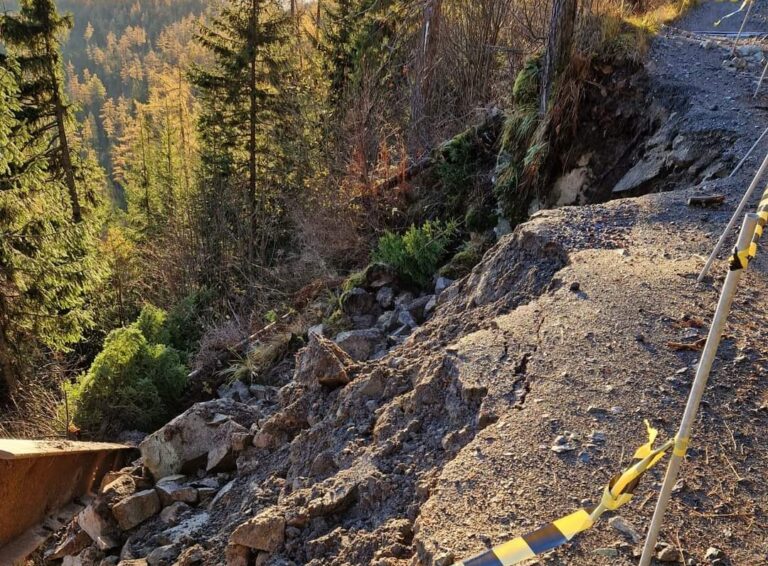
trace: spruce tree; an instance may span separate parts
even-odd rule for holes
[[[18,64],[11,59],[0,60],[0,384],[12,392],[45,350],[64,351],[82,338],[84,332],[92,323],[86,299],[97,281],[98,270],[93,263],[94,229],[87,223],[72,224],[67,210],[60,206],[61,181],[50,181],[45,149],[49,140],[20,120],[23,110]]]
[[[21,0],[19,14],[6,14],[0,17],[0,37],[9,51],[17,60],[21,71],[19,88],[21,104],[19,118],[30,126],[30,134],[35,138],[46,136],[52,141],[43,151],[51,172],[56,179],[63,179],[68,193],[73,221],[78,224],[83,218],[82,208],[77,188],[74,157],[67,128],[72,117],[64,92],[63,70],[59,42],[60,36],[72,27],[71,17],[59,15],[53,0]]]
[[[217,222],[214,218],[222,213],[214,209],[222,204],[223,190],[233,191],[231,202],[241,202],[243,207],[236,207],[224,216],[225,225],[235,235],[241,223],[247,227],[245,238],[250,262],[266,263],[273,235],[269,227],[274,217],[273,200],[275,189],[269,172],[272,167],[270,152],[274,150],[268,142],[279,121],[283,66],[283,49],[287,40],[291,17],[275,0],[230,0],[210,25],[202,30],[198,41],[213,54],[216,63],[212,69],[197,69],[192,77],[201,92],[203,111],[200,122],[203,156],[201,188],[217,201],[212,202],[203,195],[204,222]],[[238,184],[243,186],[242,198],[236,198]],[[218,191],[219,195],[210,195],[212,189]]]

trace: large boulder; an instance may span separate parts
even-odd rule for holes
[[[260,411],[255,408],[226,398],[197,404],[145,439],[139,446],[144,464],[155,479],[179,473],[193,471],[208,464],[208,455],[219,441],[231,446],[231,438],[221,438],[237,431],[228,422],[232,421],[247,429],[260,418]],[[224,430],[218,430],[225,425]]]

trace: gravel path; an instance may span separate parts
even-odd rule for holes
[[[432,556],[464,557],[519,535],[597,499],[610,476],[628,463],[633,450],[644,441],[643,419],[650,419],[666,439],[675,433],[695,370],[698,352],[680,352],[668,347],[671,342],[693,342],[705,336],[726,267],[724,260],[715,265],[711,283],[696,287],[695,277],[768,148],[765,141],[736,178],[716,180],[670,192],[589,207],[563,209],[541,213],[521,229],[567,254],[568,264],[556,273],[547,292],[506,313],[503,299],[470,316],[485,320],[482,330],[461,337],[448,348],[450,364],[466,388],[488,388],[482,405],[497,418],[445,467],[418,518],[417,541]],[[763,250],[742,284],[694,434],[694,439],[661,537],[691,564],[712,563],[704,557],[711,546],[723,551],[719,564],[754,566],[768,564],[768,489],[764,482],[768,458],[768,360],[766,312],[768,249]],[[721,153],[734,164],[768,125],[766,94],[753,101],[752,94],[761,68],[757,61],[739,72],[722,67],[729,45],[702,45],[701,39],[671,30],[655,42],[647,64],[656,94],[677,112],[685,134],[720,130],[730,142]],[[639,545],[603,521],[577,541],[542,558],[538,563],[578,565],[637,564]],[[619,513],[643,535],[651,515],[663,470],[658,470],[645,480],[634,501]],[[690,31],[712,30],[712,23],[739,5],[733,3],[704,2],[675,26]],[[465,289],[502,275],[509,262],[490,254]],[[691,209],[685,204],[690,195],[724,193],[727,203],[714,210]],[[768,2],[759,2],[748,30],[768,31]],[[737,31],[742,19],[736,15],[717,29]],[[564,436],[573,450],[562,452],[551,450]],[[500,248],[521,245],[519,234],[499,244]]]

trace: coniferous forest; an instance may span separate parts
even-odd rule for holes
[[[127,429],[153,430],[189,400],[189,373],[267,324],[307,313],[338,331],[352,324],[338,304],[354,275],[371,261],[384,261],[415,288],[429,284],[438,270],[454,279],[467,273],[498,235],[526,216],[537,191],[535,175],[546,169],[549,123],[542,120],[537,95],[551,4],[518,0],[290,0],[23,0],[0,7],[0,290],[0,432],[16,435],[57,435],[68,426],[102,437]],[[620,3],[605,1],[582,7],[579,40],[585,53],[598,52],[597,43],[613,41],[632,57],[620,24],[606,26],[604,16]]]

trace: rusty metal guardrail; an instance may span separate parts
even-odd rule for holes
[[[45,441],[0,439],[0,565],[13,564],[34,550],[41,541],[39,535],[28,534],[49,516],[76,498],[93,493],[106,473],[124,466],[130,453],[130,447],[118,444],[81,442],[62,440]]]

